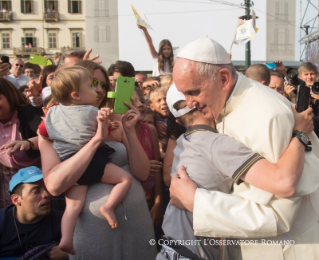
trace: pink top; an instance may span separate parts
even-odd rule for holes
[[[141,126],[139,138],[139,141],[145,152],[150,160],[154,160],[155,157],[152,136],[151,131],[148,124],[146,123],[142,123]],[[153,189],[155,182],[155,178],[150,176],[148,176],[147,180],[141,182],[142,185],[144,190],[149,209],[153,206],[154,200],[153,202],[154,197],[154,193]]]
[[[11,158],[7,154],[9,149],[12,149],[10,148],[8,149],[0,150],[0,164],[4,165],[4,166],[12,168],[19,169],[34,165],[39,159],[40,158],[29,158],[25,152],[26,151],[17,151],[13,154]],[[19,129],[19,122],[20,124],[17,114],[17,110],[10,121],[4,124],[3,125],[0,121],[0,146],[1,146],[11,141],[19,140],[23,140],[20,133],[18,129]]]

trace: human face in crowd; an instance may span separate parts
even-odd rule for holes
[[[65,56],[64,62],[64,66],[66,67],[73,66],[78,62],[82,60],[81,58],[72,56],[67,56],[66,58]]]
[[[113,76],[109,76],[110,86],[111,84],[110,88],[112,88],[109,90],[114,91],[115,91],[115,85],[116,81]]]
[[[269,85],[270,88],[276,91],[282,95],[283,95],[284,91],[284,80],[281,78],[277,76],[272,75],[271,78]]]
[[[164,57],[167,58],[171,55],[172,51],[171,47],[167,44],[162,47],[162,52]]]
[[[13,115],[13,112],[15,111],[12,111],[9,103],[7,97],[2,94],[0,94],[0,122],[2,123],[6,123],[10,121]]]
[[[23,73],[24,67],[24,62],[22,60],[16,59],[12,65],[13,70],[12,72],[16,78],[17,77],[19,76]]]
[[[202,113],[205,118],[209,119],[213,119],[218,117],[222,110],[225,104],[227,99],[227,95],[223,92],[226,86],[225,85],[229,83],[224,69],[219,72],[214,80],[211,78],[200,76],[196,69],[196,63],[182,58],[178,58],[175,63],[173,73],[174,82],[178,90],[184,94],[189,108],[193,108],[195,106]]]
[[[162,92],[159,92],[152,96],[151,105],[150,103],[150,108],[154,111],[158,112],[162,117],[167,117],[169,112],[169,110],[166,101],[166,94]]]
[[[143,121],[144,118],[146,114],[146,110],[145,101],[144,99],[140,97],[136,91],[134,91],[134,96],[132,98],[132,102],[133,106],[135,106],[138,110],[140,114],[139,120],[142,121]]]
[[[23,184],[23,188],[22,191],[21,196],[15,194],[11,195],[12,201],[17,207],[17,217],[20,223],[28,224],[35,223],[40,220],[46,215],[50,213],[50,204],[51,196],[47,190],[44,184],[43,179],[34,183],[27,183]]]
[[[139,87],[142,89],[142,85],[145,79],[145,76],[141,74],[137,74],[135,77],[135,82],[137,82]]]
[[[54,78],[54,73],[56,72],[53,72],[49,74],[48,75],[46,79],[46,86],[51,86],[51,84]]]
[[[92,79],[82,76],[81,86],[79,92],[78,91],[79,100],[81,105],[89,105],[96,106],[99,100],[97,92],[96,93],[95,89],[92,84]]]
[[[34,69],[30,68],[26,68],[24,72],[24,75],[30,78],[33,78],[35,76]]]
[[[95,69],[92,74],[92,76],[93,78],[98,80],[99,83],[98,84],[94,89],[97,94],[97,99],[95,105],[97,107],[99,107],[104,98],[106,94],[106,89],[101,87],[101,83],[105,85],[103,86],[106,86],[106,79],[104,75],[101,71],[100,69]]]
[[[317,75],[316,75],[315,71],[312,70],[308,71],[303,70],[299,76],[299,78],[303,80],[304,82],[305,80],[306,86],[307,86],[311,87],[315,81]]]

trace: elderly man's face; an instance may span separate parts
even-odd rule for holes
[[[12,71],[13,73],[16,77],[21,75],[24,69],[24,62],[21,60],[17,59],[17,61],[16,59],[12,65],[13,70]]]
[[[281,78],[277,76],[273,75],[272,74],[271,79],[269,85],[270,88],[276,91],[282,95],[283,95],[284,91],[284,80]]]
[[[185,59],[180,58],[176,60],[173,71],[173,76],[175,84],[178,90],[184,94],[189,108],[196,106],[198,110],[202,112],[202,113],[205,118],[212,119],[217,118],[226,102],[227,98],[222,93],[222,81],[219,74],[213,81],[211,78],[205,77],[199,75],[196,69],[196,63]]]

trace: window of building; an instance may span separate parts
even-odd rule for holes
[[[57,43],[57,31],[48,31],[48,48],[51,49],[56,49],[58,48]]]
[[[109,42],[111,41],[111,37],[110,26],[108,25],[95,25],[94,28],[94,41],[97,42]]]
[[[21,38],[21,45],[25,47],[37,47],[37,40],[35,36],[34,38],[34,32],[32,31],[24,31],[24,37]]]
[[[82,0],[68,0],[68,13],[82,13]]]
[[[0,10],[12,11],[11,6],[11,1],[4,0],[0,0]]]
[[[58,11],[58,1],[56,0],[44,0],[44,11],[51,12]]]
[[[288,2],[280,1],[279,3],[277,0],[276,5],[276,20],[284,20],[284,21],[288,20],[288,9],[289,7]]]
[[[9,32],[2,32],[1,35],[1,45],[2,49],[11,49],[11,33]]]
[[[107,0],[95,0],[95,16],[98,17],[104,17],[109,16],[109,1]]]
[[[78,31],[72,31],[71,34],[71,47],[75,47],[74,48],[78,47],[82,47],[82,43],[81,39],[82,33]]]
[[[21,0],[21,13],[26,13],[24,14],[33,13],[33,1],[31,0]]]

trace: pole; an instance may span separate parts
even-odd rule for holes
[[[249,40],[246,44],[245,53],[245,69],[247,70],[248,68],[251,64],[251,55],[250,42]],[[246,19],[249,20],[250,18],[250,9],[251,3],[250,5],[250,0],[245,0],[246,15]]]

